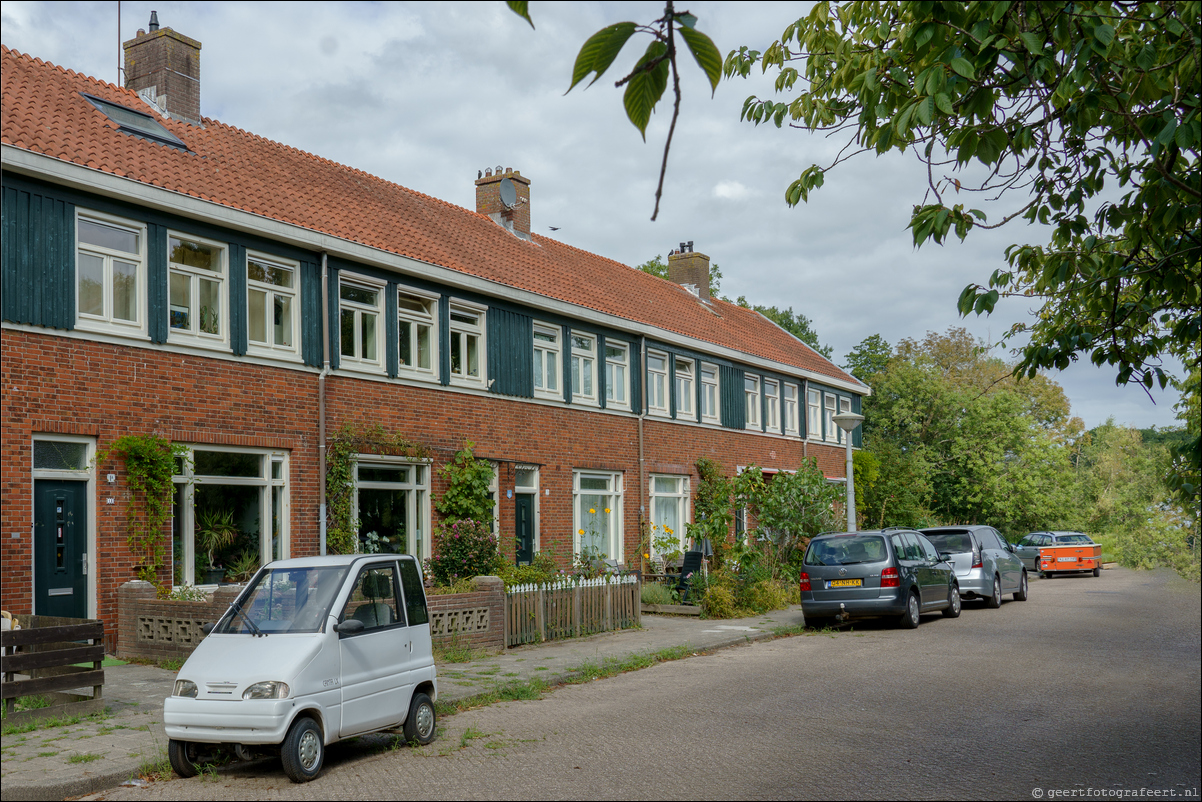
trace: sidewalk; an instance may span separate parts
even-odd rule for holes
[[[170,694],[176,674],[159,668],[132,664],[106,668],[104,694],[111,714],[105,719],[5,736],[0,742],[0,800],[57,800],[108,789],[136,776],[143,765],[159,763],[166,767],[166,740],[162,724],[162,700]],[[439,664],[439,702],[463,700],[507,683],[537,678],[551,685],[568,680],[589,664],[601,666],[607,661],[620,661],[633,656],[684,646],[700,653],[773,637],[776,630],[801,626],[804,619],[799,605],[752,618],[717,621],[671,616],[643,615],[643,628],[511,649],[501,654],[469,662]]]

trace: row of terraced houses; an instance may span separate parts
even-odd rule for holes
[[[687,246],[669,256],[670,281],[531,232],[531,181],[516,170],[476,171],[476,210],[465,209],[200,115],[200,43],[168,28],[142,31],[125,45],[125,88],[3,49],[2,607],[15,612],[102,618],[116,631],[116,589],[134,576],[140,559],[127,544],[128,478],[120,461],[94,459],[122,435],[157,434],[187,447],[191,459],[180,463],[159,581],[177,585],[220,582],[198,533],[223,527],[237,531],[212,562],[225,566],[322,553],[326,535],[322,448],[343,425],[376,426],[426,447],[426,459],[362,452],[352,482],[362,544],[430,557],[443,464],[467,441],[496,468],[493,490],[502,552],[520,563],[543,551],[565,567],[586,548],[629,563],[640,546],[640,517],[683,534],[692,512],[699,457],[711,457],[732,472],[745,465],[786,472],[812,457],[833,481],[843,481],[845,445],[831,415],[858,409],[868,388],[760,314],[709,295],[709,258]]]

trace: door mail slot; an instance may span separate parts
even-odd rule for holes
[[[48,590],[48,596],[62,596],[73,595],[73,588],[69,587],[64,588],[52,588]]]

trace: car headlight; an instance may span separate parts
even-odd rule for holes
[[[283,699],[288,697],[289,691],[289,687],[286,683],[278,681],[266,681],[253,684],[245,690],[242,697],[244,700],[261,699]]]
[[[174,696],[181,697],[196,698],[198,695],[198,687],[193,681],[179,679],[175,683],[173,693]]]

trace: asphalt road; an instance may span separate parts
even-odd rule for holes
[[[563,799],[856,798],[1019,799],[1150,794],[1197,799],[1201,768],[1200,588],[1167,572],[1106,571],[1103,575],[1033,581],[1030,602],[1006,601],[999,611],[968,602],[959,620],[925,615],[919,630],[903,631],[882,622],[738,647],[560,690],[540,700],[499,704],[444,719],[438,740],[429,747],[379,751],[379,741],[331,747],[323,775],[308,785],[292,785],[274,760],[223,768],[206,776],[119,789],[93,797],[109,799]]]

